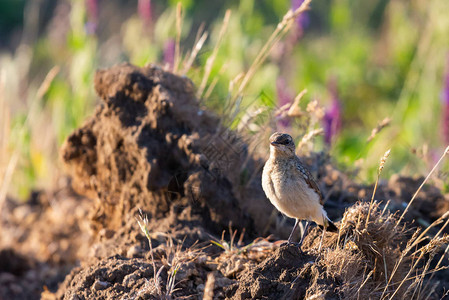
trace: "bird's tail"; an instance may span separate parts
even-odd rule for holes
[[[317,223],[320,228],[323,229],[325,228],[327,231],[334,232],[338,232],[338,228],[337,227],[327,216],[327,214],[325,210],[323,209],[322,208],[320,216],[316,219],[314,219],[315,223]]]
[[[330,232],[338,232],[338,227],[325,215],[323,215],[323,220],[324,226],[322,225],[318,225],[322,230],[325,225],[326,230]]]
[[[331,220],[327,219],[326,222],[327,220],[327,227],[326,229],[331,232],[338,232],[338,228],[337,227]]]

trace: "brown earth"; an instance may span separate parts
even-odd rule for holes
[[[249,153],[247,141],[221,125],[220,118],[200,107],[195,95],[195,88],[189,79],[171,74],[153,66],[142,68],[124,64],[96,73],[95,88],[102,101],[91,118],[68,138],[61,150],[61,156],[73,182],[65,182],[53,193],[43,192],[35,193],[26,204],[19,205],[9,200],[1,212],[0,271],[0,299],[32,299],[42,297],[47,299],[158,299],[162,298],[213,299],[298,299],[314,297],[320,299],[375,299],[381,296],[386,275],[391,275],[391,271],[410,237],[412,227],[396,226],[397,217],[389,212],[403,209],[423,180],[395,176],[387,182],[381,182],[376,197],[385,203],[391,199],[385,212],[384,206],[355,203],[360,199],[370,199],[374,187],[363,187],[353,183],[346,175],[333,167],[329,156],[318,152],[304,159],[321,184],[327,199],[326,209],[333,220],[341,220],[339,234],[327,233],[320,252],[318,246],[322,232],[315,227],[309,234],[301,250],[291,245],[282,246],[274,241],[288,236],[293,223],[276,213],[262,191],[260,182],[263,160]],[[405,220],[425,227],[448,211],[449,201],[437,188],[429,185],[420,192]],[[433,278],[431,284],[436,283],[434,299],[449,287],[449,276],[441,275]],[[138,225],[139,208],[147,217],[151,246]],[[397,292],[398,299],[410,295],[413,281],[406,281]],[[401,282],[408,271],[403,263],[393,277],[393,282]],[[386,293],[390,295],[395,291],[387,288]],[[223,231],[227,232],[225,238],[220,238]]]
[[[61,187],[54,192],[35,192],[26,203],[20,204],[8,199],[1,210],[0,221],[1,230],[0,241],[0,299],[37,299],[44,288],[52,290],[56,290],[59,284],[70,271],[79,261],[81,257],[87,257],[92,240],[89,220],[88,216],[92,201],[75,194],[66,180],[61,180]]]

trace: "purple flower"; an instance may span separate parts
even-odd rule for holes
[[[172,68],[174,64],[175,46],[175,42],[173,39],[169,39],[164,45],[163,58],[164,63],[169,65],[169,69],[171,69]]]
[[[140,17],[143,21],[145,25],[147,25],[151,23],[152,17],[152,13],[151,0],[139,0],[138,3],[138,13]]]
[[[449,55],[448,53],[444,79],[443,88],[441,97],[443,109],[442,110],[442,129],[443,139],[446,145],[449,144]]]
[[[323,119],[324,135],[324,140],[327,145],[331,145],[340,131],[341,129],[341,103],[338,97],[337,84],[337,79],[332,79],[329,84],[328,89],[330,93],[332,98],[331,103],[329,107],[326,111]]]
[[[287,86],[285,79],[283,77],[279,77],[276,82],[277,93],[278,103],[278,109],[279,109],[285,106],[285,105],[293,103],[294,97],[293,93],[291,91]],[[281,114],[278,120],[278,127],[282,128],[286,128],[290,127],[290,121],[288,117],[283,115],[281,111]]]
[[[308,27],[310,21],[307,12],[302,12],[296,19],[296,29],[299,36],[301,36],[306,28]],[[291,0],[291,9],[294,11],[300,7],[304,1],[305,0]]]
[[[85,27],[88,34],[95,34],[97,30],[98,20],[98,0],[86,0],[85,5],[86,3],[87,21]]]

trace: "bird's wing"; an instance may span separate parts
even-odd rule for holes
[[[323,195],[312,174],[304,167],[302,165],[298,158],[297,164],[296,165],[298,170],[303,174],[305,182],[307,183],[309,187],[313,189],[318,195],[320,199],[320,204],[323,205],[324,205],[324,199]]]

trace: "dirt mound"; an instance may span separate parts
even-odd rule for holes
[[[63,159],[74,179],[75,190],[98,200],[94,219],[100,228],[116,229],[122,226],[124,216],[134,212],[138,206],[153,218],[164,218],[174,206],[178,215],[186,214],[212,232],[218,234],[231,223],[234,228],[246,229],[249,234],[255,233],[253,220],[268,217],[271,210],[269,204],[264,198],[260,188],[254,187],[241,188],[241,172],[252,174],[261,163],[249,158],[245,143],[232,132],[220,126],[218,118],[199,107],[193,84],[186,77],[179,77],[155,67],[140,68],[125,64],[95,74],[95,88],[102,101],[92,118],[68,138],[62,149]],[[248,204],[264,208],[255,210],[247,209]],[[258,218],[251,218],[247,212],[258,214]],[[256,229],[263,225],[256,223]]]
[[[141,295],[146,282],[146,278],[152,277],[154,271],[153,267],[149,261],[144,259],[129,259],[117,255],[108,259],[104,259],[86,268],[76,268],[67,276],[63,285],[70,283],[70,287],[64,295],[64,299],[84,299],[103,298],[116,299],[125,296],[132,298]]]
[[[85,268],[75,268],[66,278],[58,292],[57,298],[71,299],[77,296],[85,299],[104,298],[115,299],[124,297],[137,299],[188,298],[199,298],[203,293],[208,276],[214,276],[214,295],[224,298],[224,287],[234,284],[235,280],[229,279],[216,269],[218,265],[213,259],[199,248],[182,249],[178,247],[165,244],[155,248],[153,254],[142,258],[128,258],[118,255],[103,259]]]
[[[339,299],[333,292],[336,288],[336,284],[325,276],[322,268],[316,264],[316,256],[301,252],[295,245],[287,245],[279,248],[270,256],[254,268],[240,275],[236,290],[232,298],[235,299],[262,299],[260,298],[274,299],[308,299],[313,296],[318,297],[326,296],[326,299]]]

